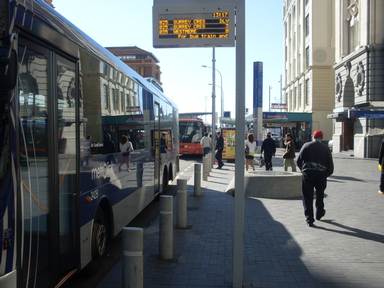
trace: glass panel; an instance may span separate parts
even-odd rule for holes
[[[58,57],[57,66],[57,94],[58,128],[57,126],[59,161],[59,172],[58,176],[59,184],[59,217],[60,255],[64,254],[75,245],[75,227],[76,204],[75,200],[76,186],[76,125],[75,121],[76,117],[76,89],[75,64]]]
[[[48,84],[47,69],[47,56],[31,50],[27,47],[19,47],[19,84],[18,91],[20,106],[20,157],[22,205],[22,209],[24,213],[24,245],[22,269],[23,273],[23,282],[35,278],[36,274],[48,267],[48,261],[49,257],[48,250],[49,245],[48,240],[49,235],[47,222],[49,213],[48,172],[48,141],[47,137],[48,133],[48,101],[47,88]]]

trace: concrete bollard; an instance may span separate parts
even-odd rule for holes
[[[160,195],[160,211],[159,234],[159,255],[161,259],[165,260],[169,260],[173,259],[173,196],[167,195]]]
[[[177,182],[177,222],[176,226],[179,228],[186,228],[187,226],[187,179],[178,179]]]
[[[195,164],[194,167],[195,167],[194,172],[194,196],[201,196],[201,181],[202,175],[201,168],[201,164]]]
[[[122,275],[123,273],[122,286],[124,288],[143,288],[143,229],[134,227],[124,227],[122,232],[123,250],[123,258]]]
[[[208,181],[209,165],[209,159],[208,157],[204,157],[203,160],[203,181]]]
[[[207,153],[205,158],[207,158],[207,167],[208,165],[207,170],[208,175],[209,175],[211,167],[210,168],[211,158],[211,154],[209,151],[208,155]]]
[[[136,170],[136,174],[137,188],[141,188],[143,185],[142,186],[143,170],[143,162],[137,162]]]

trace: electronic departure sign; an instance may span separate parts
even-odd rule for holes
[[[235,47],[235,41],[234,30],[235,26],[235,4],[205,4],[203,5],[185,5],[153,6],[153,47],[158,48],[185,47]]]

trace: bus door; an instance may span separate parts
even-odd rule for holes
[[[77,237],[76,221],[78,213],[76,208],[77,190],[75,178],[76,174],[76,157],[77,153],[75,115],[76,103],[75,99],[76,83],[75,62],[68,61],[45,48],[20,38],[18,50],[19,74],[19,80],[17,93],[19,102],[18,113],[19,136],[20,186],[20,195],[18,205],[20,223],[18,240],[20,253],[18,253],[19,281],[24,287],[54,287],[62,277],[72,272],[77,263],[75,241]]]
[[[160,192],[161,183],[160,182],[160,164],[161,166],[160,150],[160,103],[159,103],[155,101],[154,104],[154,115],[155,113],[154,129],[155,149],[155,184],[154,182],[155,188],[155,192]]]

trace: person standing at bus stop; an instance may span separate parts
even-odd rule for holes
[[[212,139],[208,136],[208,132],[205,132],[204,135],[200,141],[200,143],[203,148],[203,156],[205,156],[209,153],[212,143]]]
[[[216,151],[215,158],[217,159],[218,163],[218,167],[215,168],[217,169],[223,169],[221,168],[225,165],[224,164],[222,161],[222,155],[224,144],[224,140],[222,136],[220,131],[217,131],[216,133],[217,137],[216,148],[215,147]]]
[[[267,138],[263,140],[261,147],[261,150],[260,155],[262,156],[263,151],[264,153],[264,158],[266,165],[266,171],[273,171],[272,156],[274,157],[276,152],[276,145],[275,141],[271,138],[271,134],[269,131],[267,134]]]
[[[119,147],[120,147],[120,151],[122,154],[122,161],[118,168],[120,172],[121,170],[121,166],[125,163],[127,166],[127,172],[130,172],[130,152],[133,151],[132,141],[131,143],[127,135],[122,135]]]
[[[106,155],[106,160],[105,160],[107,164],[111,164],[112,162],[116,163],[115,157],[113,153],[117,152],[116,151],[115,147],[115,143],[111,140],[111,136],[108,132],[108,134],[106,134],[105,139],[103,143],[103,154]]]
[[[284,165],[284,171],[287,171],[289,164],[292,168],[292,172],[296,172],[296,165],[294,160],[295,156],[295,146],[294,142],[291,137],[291,135],[292,134],[288,133],[286,135],[286,144],[285,142],[286,148],[284,155],[283,153]]]
[[[384,161],[384,140],[382,140],[379,151],[379,157],[378,161],[379,163],[379,167],[378,165],[380,172],[381,170],[380,182],[379,189],[378,193],[380,194],[384,194],[384,171],[383,167]]]

